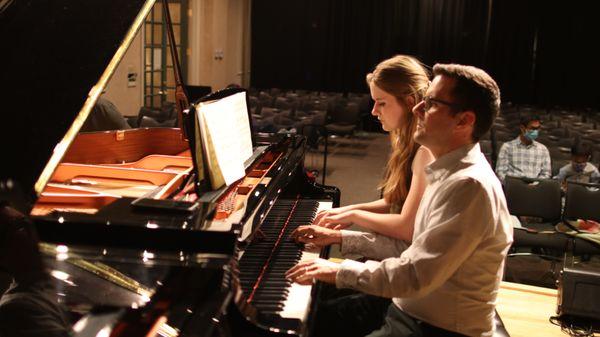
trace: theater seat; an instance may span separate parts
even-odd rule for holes
[[[325,127],[328,133],[343,136],[352,135],[354,131],[357,127],[359,120],[359,113],[360,111],[358,105],[355,103],[348,103],[345,108],[341,108],[337,106],[330,110],[327,117],[328,121]]]
[[[520,217],[532,217],[541,218],[542,223],[529,222],[531,223],[521,221],[523,226],[532,229],[539,231],[545,230],[554,231],[554,225],[560,221],[561,217],[561,193],[560,184],[557,180],[551,179],[538,179],[522,178],[507,176],[505,179],[505,194],[508,208],[511,214]]]
[[[568,248],[569,238],[565,235],[555,231],[555,225],[561,220],[561,193],[560,184],[557,180],[549,179],[539,179],[517,178],[507,176],[505,180],[505,192],[508,208],[511,214],[520,217],[521,227],[514,228],[513,243],[508,255],[507,267],[505,280],[539,286],[553,286],[556,279],[557,263],[560,263],[564,251]],[[531,268],[527,268],[522,272],[517,272],[524,265],[532,261],[537,261]]]
[[[146,116],[142,116],[142,118],[140,119],[138,127],[140,128],[155,127],[176,127],[177,119],[173,119],[167,120],[160,122],[151,117]]]
[[[138,124],[140,128],[147,127],[159,127],[160,125],[160,123],[153,118],[151,117],[146,116],[142,116],[139,121],[139,124]]]
[[[600,184],[596,184],[577,182],[568,182],[567,187],[566,198],[563,216],[564,220],[573,220],[582,219],[600,221],[600,210],[597,205],[600,205]]]

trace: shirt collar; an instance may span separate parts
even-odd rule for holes
[[[536,147],[537,146],[536,143],[538,143],[534,140],[532,140],[532,143],[528,145],[528,144],[523,143],[520,138],[520,136],[517,136],[516,141],[517,146],[523,147],[526,148]]]
[[[425,167],[426,178],[430,184],[443,178],[454,171],[459,163],[471,164],[476,162],[478,156],[481,152],[479,143],[465,145],[436,159],[433,163]]]

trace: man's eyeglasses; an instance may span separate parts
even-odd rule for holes
[[[457,110],[462,110],[462,108],[460,105],[433,98],[428,96],[425,96],[422,100],[423,103],[424,101],[423,107],[426,112],[428,110],[435,104],[445,105]]]

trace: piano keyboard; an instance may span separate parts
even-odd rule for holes
[[[241,287],[247,296],[247,302],[251,304],[262,313],[275,315],[285,318],[291,318],[305,321],[311,298],[310,294],[312,289],[311,285],[303,286],[293,283],[285,278],[285,272],[300,261],[318,258],[320,253],[303,251],[303,247],[290,239],[290,235],[294,229],[301,225],[310,224],[319,210],[332,208],[332,202],[320,202],[313,200],[296,199],[298,200],[279,200],[274,204],[260,228],[266,238],[252,243],[247,247],[239,263]]]
[[[307,310],[310,304],[312,285],[301,285],[296,283],[292,283],[288,290],[289,290],[287,298],[284,304],[283,310],[280,312],[280,316],[286,318],[294,318],[299,319],[304,322],[306,318]],[[319,258],[319,252],[304,250],[299,261],[297,262]],[[328,210],[332,208],[333,202],[318,202],[318,206],[315,215],[322,210]],[[312,216],[311,223],[314,218],[314,216]]]

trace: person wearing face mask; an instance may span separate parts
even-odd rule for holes
[[[578,143],[571,148],[571,162],[560,169],[558,174],[554,178],[560,181],[565,188],[565,186],[567,181],[590,183],[596,183],[600,181],[600,172],[594,165],[588,162],[591,156],[591,150],[588,144]]]
[[[542,144],[536,141],[541,125],[540,118],[534,115],[522,117],[520,123],[520,133],[517,138],[502,145],[499,152],[496,165],[496,173],[502,182],[508,174],[508,176],[531,178],[540,178],[542,179],[551,177],[551,161],[548,149]]]

